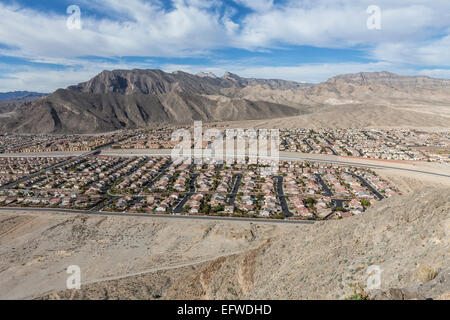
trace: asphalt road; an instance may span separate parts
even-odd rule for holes
[[[89,211],[77,210],[42,208],[8,208],[0,208],[0,210],[13,210],[66,212],[78,214],[94,214],[120,216],[156,217],[209,220],[222,220],[260,222],[283,223],[305,223],[309,224],[314,222],[308,221],[298,221],[262,219],[260,218],[229,218],[221,217],[199,216],[168,215],[146,214],[139,214],[129,213],[125,214],[108,212]],[[450,178],[450,174],[446,174],[413,169],[382,165],[378,165],[327,159],[321,158],[315,158],[309,155],[308,156],[296,154],[290,155],[280,154],[279,160],[305,161],[310,162],[326,163],[333,164],[375,169],[387,169],[418,173],[435,176]],[[109,150],[104,153],[104,149],[110,145],[106,145],[100,148],[80,155],[56,164],[41,170],[31,175],[29,175],[12,183],[5,185],[0,188],[8,188],[22,181],[38,175],[46,171],[70,161],[90,155],[101,153],[106,155],[129,156],[170,156],[171,150],[155,150],[133,151],[117,152]],[[263,157],[269,159],[271,157]]]
[[[377,165],[363,162],[374,161],[370,159],[358,159],[360,162],[352,161],[346,161],[329,159],[325,159],[322,157],[316,157],[312,154],[304,154],[300,155],[298,154],[288,155],[285,153],[280,152],[279,160],[294,161],[302,161],[334,164],[373,169],[388,169],[419,173],[429,175],[450,178],[450,169],[448,174],[421,170],[413,169],[384,165]],[[106,146],[94,151],[101,151],[101,155],[120,156],[160,156],[165,157],[170,156],[172,150],[168,149],[159,149],[137,150],[104,150],[108,147]],[[34,157],[45,156],[52,157],[52,152],[45,155],[41,154],[25,153],[19,155],[22,157]],[[0,157],[9,157],[9,154],[0,154]],[[66,156],[72,156],[68,152]],[[86,156],[83,154],[78,157]],[[269,159],[271,157],[263,157]]]
[[[172,209],[173,213],[178,214],[182,213],[184,209],[184,206],[191,196],[195,194],[195,181],[199,175],[200,174],[192,174],[189,183],[189,193],[185,194],[184,198]]]
[[[333,155],[337,156],[338,155],[332,147],[327,147],[333,154]]]
[[[321,186],[323,190],[323,195],[329,197],[333,196],[333,194],[329,188],[323,180],[320,174],[315,174],[316,178],[316,180]]]
[[[277,181],[276,186],[277,196],[279,199],[282,210],[286,217],[288,218],[294,215],[289,211],[289,210],[284,193],[283,188],[283,177],[281,176],[276,176]]]
[[[318,158],[298,156],[288,156],[280,155],[280,160],[293,160],[311,162],[327,163],[341,165],[366,168],[373,169],[387,169],[404,171],[411,172],[420,173],[429,175],[440,176],[450,178],[450,174],[445,174],[427,171],[412,169],[398,167],[382,165],[367,164],[354,162],[350,162],[335,160],[318,159]]]
[[[238,193],[239,186],[243,176],[242,174],[235,174],[234,176],[235,178],[233,187],[229,198],[227,202],[227,205],[233,205],[234,207],[235,200]]]
[[[370,184],[362,177],[357,175],[352,174],[354,176],[360,180],[364,185],[366,187],[380,200],[383,200],[384,198],[384,196],[380,193]]]
[[[0,211],[17,211],[40,212],[54,212],[58,213],[81,214],[103,216],[108,216],[137,217],[148,218],[183,219],[205,220],[214,221],[220,221],[224,222],[231,221],[243,222],[264,223],[293,224],[314,224],[314,221],[294,220],[279,220],[275,219],[253,218],[216,217],[212,216],[196,216],[160,214],[149,214],[129,213],[125,213],[90,211],[66,209],[48,208],[22,208],[4,207],[0,207]]]
[[[370,159],[358,159],[359,162],[356,162],[330,159],[326,159],[322,157],[316,157],[312,154],[296,154],[288,155],[285,153],[280,152],[278,159],[288,161],[299,161],[323,163],[333,164],[372,169],[387,169],[418,173],[435,176],[450,178],[450,169],[449,174],[406,168],[379,164],[363,163],[369,161],[374,161]],[[120,151],[109,150],[101,153],[106,155],[127,156],[171,156],[171,149],[150,149],[148,150],[133,151],[125,150]],[[269,156],[266,156],[262,159],[273,159]]]
[[[304,139],[303,141],[308,147],[312,152],[314,149],[307,140],[308,139]]]

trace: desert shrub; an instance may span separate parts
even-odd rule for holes
[[[417,275],[420,282],[424,283],[428,282],[432,280],[436,277],[438,273],[433,267],[429,266],[424,266],[420,268],[419,267],[418,274],[419,275]]]

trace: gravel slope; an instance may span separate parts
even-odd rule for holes
[[[332,222],[324,222],[306,226],[278,226],[254,242],[252,247],[239,254],[225,255],[210,261],[178,268],[85,285],[81,290],[52,291],[39,297],[46,299],[62,298],[77,299],[230,299],[345,299],[355,293],[368,294],[376,298],[431,298],[448,297],[450,290],[449,272],[450,188],[429,188],[380,202],[363,215]],[[371,265],[377,265],[382,269],[381,290],[370,292],[365,289],[367,268]],[[409,289],[408,294],[392,288]]]

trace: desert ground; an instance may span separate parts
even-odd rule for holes
[[[450,290],[449,274],[450,188],[423,187],[419,190],[379,202],[362,215],[340,220],[319,222],[312,225],[292,225],[265,223],[176,220],[160,218],[112,217],[12,211],[0,213],[0,299],[217,299],[346,299],[353,295],[384,299],[432,298],[436,299],[448,297]],[[81,267],[82,290],[65,290],[67,276],[65,270],[70,265],[77,265]],[[372,265],[378,265],[382,271],[381,290],[366,291],[367,268]]]
[[[70,265],[79,265],[83,274],[83,281],[89,282],[110,277],[160,270],[188,265],[192,265],[252,249],[271,236],[275,236],[284,231],[272,224],[256,224],[236,222],[222,223],[186,220],[173,222],[169,219],[121,217],[103,217],[47,213],[25,213],[14,210],[8,213],[1,213],[1,229],[0,248],[2,257],[0,267],[0,298],[28,298],[52,289],[64,289],[67,276],[64,271]]]
[[[309,113],[298,116],[264,120],[220,122],[213,124],[220,126],[239,128],[246,128],[250,127],[259,128],[273,128],[284,129],[307,128],[315,129],[324,128],[408,128],[423,129],[429,131],[438,131],[447,130],[450,126],[450,105],[437,106],[433,105],[416,107],[397,105],[372,105],[350,104],[332,106],[316,107]]]

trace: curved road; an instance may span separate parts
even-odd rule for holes
[[[288,152],[280,152],[279,158],[268,156],[263,156],[262,159],[268,159],[266,160],[275,159],[289,161],[300,161],[324,163],[334,164],[374,169],[387,169],[404,171],[436,176],[450,178],[450,169],[448,174],[444,173],[435,172],[403,167],[369,163],[378,160],[368,159],[358,159],[358,161],[347,161],[329,158],[329,159],[319,156],[315,157],[311,154],[296,154],[288,155]],[[121,156],[170,156],[172,150],[168,149],[149,149],[147,150],[140,150],[136,151],[128,150],[102,150],[101,155]],[[237,154],[237,156],[245,156],[247,155]]]
[[[311,154],[297,154],[293,153],[290,155],[286,152],[280,152],[279,160],[285,160],[314,162],[335,164],[374,169],[390,169],[418,173],[435,176],[450,178],[450,168],[448,174],[429,171],[378,164],[368,163],[363,163],[365,162],[378,161],[371,159],[358,159],[358,161],[347,161],[336,159],[327,159],[319,155],[315,157]],[[118,150],[107,149],[107,146],[105,146],[90,152],[82,154],[75,152],[59,152],[57,156],[76,156],[75,158],[83,157],[92,153],[98,152],[102,155],[119,156],[170,156],[172,150],[168,149],[129,150],[126,149]],[[9,154],[0,154],[0,157],[52,157],[52,153],[31,153]],[[272,159],[273,157],[267,156],[261,158],[268,159]],[[339,156],[330,156],[332,157],[339,158]],[[239,156],[243,156],[240,153]],[[44,169],[48,170],[49,168]]]

